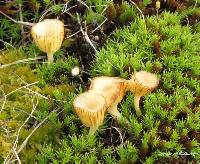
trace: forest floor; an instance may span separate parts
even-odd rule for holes
[[[28,1],[18,0],[8,1],[0,1],[0,142],[0,163],[109,163],[198,163],[200,159],[200,48],[200,0],[195,0],[102,0],[46,0],[42,1],[32,0]],[[156,74],[160,81],[158,88],[152,93],[141,98],[140,103],[142,115],[137,116],[133,101],[134,95],[128,92],[119,105],[120,112],[129,120],[131,125],[127,126],[107,115],[102,125],[94,136],[88,137],[88,128],[84,126],[74,111],[73,106],[74,97],[88,90],[92,79],[99,76],[110,76],[130,79],[131,75],[140,70],[144,70]],[[46,19],[60,19],[64,24],[64,39],[61,47],[54,55],[54,63],[48,63],[46,54],[40,50],[34,42],[30,32],[32,27],[19,22],[37,23]],[[78,73],[73,75],[73,68],[78,68]]]

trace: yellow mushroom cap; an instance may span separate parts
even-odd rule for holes
[[[161,5],[160,0],[157,0],[156,3],[156,9],[159,10]]]
[[[88,127],[96,127],[102,124],[104,119],[106,108],[106,103],[105,99],[102,95],[95,93],[90,92],[86,92],[81,94],[77,97],[76,97],[73,103],[73,104],[75,111],[84,125]]]
[[[90,86],[89,90],[95,93],[98,93],[104,96],[106,100],[107,106],[110,107],[119,103],[123,98],[123,97],[125,94],[127,86],[127,84],[126,80],[121,78],[115,77],[109,77],[101,76],[103,77],[98,77],[93,79]]]
[[[48,54],[52,54],[55,52],[59,49],[60,49],[64,36],[64,25],[62,21],[55,19],[47,19],[45,20],[35,24],[32,28],[31,31],[32,36],[36,44],[42,51],[47,53]]]
[[[134,93],[138,95],[142,96],[150,92],[155,89],[158,85],[159,84],[159,80],[156,75],[145,71],[140,71],[138,72],[137,72],[133,75],[129,81],[129,90]]]

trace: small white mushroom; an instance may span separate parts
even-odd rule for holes
[[[80,72],[80,68],[77,66],[75,66],[71,71],[72,76],[78,76]]]

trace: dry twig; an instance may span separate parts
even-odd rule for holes
[[[30,114],[19,128],[17,132],[15,141],[11,150],[8,154],[5,160],[4,159],[4,163],[10,162],[8,161],[12,159],[12,157],[9,159],[8,159],[12,152],[13,151],[15,156],[16,156],[17,161],[20,163],[21,163],[18,155],[18,152],[16,151],[19,139],[19,135],[21,130],[31,117],[35,110],[36,110],[38,104],[38,100],[36,103],[36,104],[35,106],[33,102],[33,107],[31,113]]]
[[[21,161],[18,155],[18,154],[14,148],[12,150],[15,155],[17,160],[19,164],[21,164]]]
[[[122,135],[120,130],[119,129],[119,128],[112,126],[112,128],[116,130],[119,134],[121,144],[120,142],[121,145],[124,141],[124,137]]]
[[[145,19],[145,18],[141,10],[137,5],[136,3],[131,0],[128,0],[129,2],[135,6],[140,13],[143,19],[144,21]]]
[[[58,111],[58,109],[56,110],[54,110],[46,117],[35,127],[27,137],[20,146],[18,150],[17,151],[18,155],[26,145],[29,139],[33,134],[46,120],[54,113]],[[56,114],[59,115],[64,109],[62,110]]]
[[[29,62],[30,61],[34,61],[39,59],[43,59],[47,57],[45,56],[37,56],[39,57],[31,58],[23,59],[7,64],[1,65],[0,68],[1,69],[9,66],[18,64],[23,63]]]
[[[194,5],[193,9],[195,9],[197,5],[197,0],[196,0]]]
[[[95,28],[92,32],[93,33],[103,25],[107,20],[107,17],[100,25]]]
[[[66,37],[68,39],[74,36],[80,32],[82,31],[80,30],[78,30],[78,31]]]
[[[15,23],[20,24],[22,24],[28,26],[33,26],[35,24],[33,23],[20,21],[17,21],[12,18],[4,13],[0,10],[0,13]]]
[[[68,102],[63,100],[58,100],[51,98],[45,96],[37,92],[32,90],[29,88],[24,88],[29,91],[35,95],[42,98],[47,100],[51,100],[59,102]]]
[[[11,161],[18,161],[19,164],[20,162],[20,160],[18,154],[21,152],[28,142],[28,141],[33,134],[44,122],[48,120],[48,119],[51,115],[59,110],[60,109],[54,110],[46,117],[38,124],[37,125],[26,138],[18,148],[17,149],[18,138],[19,140],[18,136],[19,138],[19,133],[21,129],[27,122],[28,121],[35,110],[37,106],[37,104],[35,105],[33,105],[33,109],[31,113],[27,118],[19,129],[17,133],[18,133],[14,144],[12,148],[8,154],[5,160],[4,159],[4,164],[11,163],[13,162]],[[64,109],[60,111],[56,114],[58,115],[62,112],[63,112]],[[17,156],[16,157],[16,159],[13,159],[13,155]],[[12,153],[14,154],[11,154]]]
[[[84,31],[82,26],[80,20],[78,13],[77,14],[77,19],[79,26],[80,24],[80,29],[85,39],[90,45],[94,50],[96,54],[97,52],[97,51],[95,47],[92,43],[86,31],[88,30]],[[86,27],[85,28],[86,30]]]
[[[81,0],[76,0],[83,5],[88,9],[91,9],[86,3]]]
[[[22,6],[23,5],[19,4],[19,9],[20,21],[23,22],[22,8]],[[25,34],[23,24],[21,24],[21,32],[22,36],[24,36],[24,32]]]
[[[24,86],[22,86],[8,93],[9,94],[4,94],[4,100],[0,110],[0,114],[3,110],[7,99],[7,97],[15,92],[20,90],[24,88],[27,88],[28,87],[36,84],[40,82],[38,81],[31,83]]]
[[[46,15],[48,12],[52,10],[54,6],[51,6],[51,7],[44,11],[39,20],[39,22],[43,20],[43,19]]]
[[[0,41],[4,43],[5,45],[9,45],[11,47],[16,51],[17,51],[15,47],[9,43],[4,41],[0,39]],[[2,51],[2,50],[1,49],[1,51]]]

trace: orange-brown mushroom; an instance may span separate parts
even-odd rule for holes
[[[107,106],[107,110],[111,115],[113,117],[118,120],[120,120],[123,118],[122,114],[118,111],[117,106],[120,103],[124,96],[127,89],[127,81],[124,79],[116,77],[109,77],[101,76],[103,77],[98,77],[93,79],[90,86],[89,90],[95,93],[98,93],[104,96],[106,100]]]
[[[40,22],[33,25],[31,32],[33,39],[40,50],[46,53],[47,53],[48,60],[49,62],[53,62],[53,54],[59,49],[60,49],[64,36],[64,25],[62,21],[55,19],[47,19],[45,20]]]
[[[94,93],[89,91],[81,94],[77,97],[75,99],[73,103],[73,104],[75,111],[79,117],[82,122],[86,127],[90,127],[89,135],[93,135],[96,131],[100,125],[102,125],[104,119],[107,106],[106,103],[105,98],[101,95],[97,93]]]
[[[140,107],[139,108],[139,103],[141,96],[143,96],[149,93],[155,89],[158,85],[159,84],[159,80],[156,75],[145,71],[140,71],[133,74],[133,75],[129,81],[128,79],[128,90],[135,94],[134,99],[134,103],[136,111],[137,114],[141,114]]]

